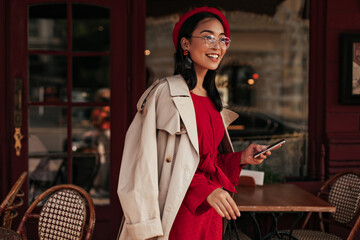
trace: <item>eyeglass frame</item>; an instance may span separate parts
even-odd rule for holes
[[[223,38],[227,39],[228,41],[227,43],[225,40],[224,44],[225,42],[225,49],[228,49],[230,45],[231,41],[230,38],[226,37],[227,36],[216,39],[214,35],[207,35],[205,36],[201,36],[203,37],[197,36],[189,36],[191,39],[191,37],[194,38],[200,38],[204,40],[206,44],[207,43],[210,43],[210,45],[208,44],[206,45],[209,45],[209,48],[213,48],[218,42],[220,47],[221,48],[222,48],[221,41],[220,39]],[[212,39],[208,39],[208,37],[212,37]]]

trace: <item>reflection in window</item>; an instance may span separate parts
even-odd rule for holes
[[[64,164],[66,163],[67,155],[64,151],[64,146],[66,145],[67,127],[67,120],[66,108],[60,107],[36,106],[31,106],[29,109],[29,182],[29,202],[33,201],[35,197],[51,186],[62,183],[66,183],[66,176],[61,175],[63,171]]]
[[[305,13],[305,0],[300,1],[294,5],[292,0],[286,0],[275,3],[266,3],[275,11],[271,14],[265,15],[261,13],[257,14],[255,8],[248,12],[243,6],[252,7],[251,0],[233,2],[231,8],[226,4],[219,1],[216,6],[220,9],[226,9],[225,14],[229,22],[232,42],[220,66],[216,83],[223,100],[224,106],[238,113],[239,117],[229,128],[229,133],[236,151],[244,150],[251,142],[268,145],[282,138],[286,138],[287,142],[283,147],[272,152],[271,159],[258,166],[266,171],[266,175],[273,175],[303,177],[307,176],[307,130],[308,108],[308,57],[309,16],[300,17]],[[162,13],[148,4],[147,14],[146,33],[146,65],[150,81],[172,75],[174,70],[172,35],[173,26],[180,14],[171,15]],[[188,8],[194,7],[190,3]],[[167,4],[162,3],[165,9]]]
[[[29,193],[29,202],[46,189],[54,185],[64,183],[72,183],[82,187],[89,192],[94,199],[96,204],[109,204],[110,118],[110,59],[109,55],[110,45],[110,13],[109,8],[91,5],[79,4],[74,4],[70,2],[64,3],[40,4],[29,6],[28,33],[28,47],[30,51],[28,56],[29,82],[29,116],[29,174],[30,178]],[[75,107],[73,103],[86,102],[87,107]],[[69,112],[72,117],[66,117]]]
[[[58,4],[51,4],[33,5],[29,7],[28,36],[28,45],[29,49],[54,50],[66,50],[67,46],[67,15],[66,4],[56,3]]]
[[[217,77],[216,81],[217,87],[226,106],[232,105],[245,106],[253,106],[254,102],[254,86],[258,79],[258,75],[255,71],[253,67],[249,65],[227,65],[222,68]]]
[[[98,98],[97,93],[98,89],[110,87],[110,77],[109,56],[90,56],[86,57],[73,57],[73,83],[72,102],[86,102],[93,101],[100,102],[107,99],[102,99]]]
[[[67,101],[67,71],[66,56],[54,55],[29,55],[29,102],[54,102]]]
[[[74,183],[81,186],[91,193],[92,197],[103,200],[102,204],[107,203],[109,195],[110,158],[110,106],[100,106],[98,107],[74,107],[72,114],[72,122],[73,126],[72,137],[73,167],[73,179]],[[110,97],[110,89],[102,89],[99,93],[103,99]]]
[[[108,51],[110,44],[110,12],[108,8],[101,7],[88,5],[77,4],[73,4],[73,28],[72,26],[73,32],[72,34],[73,38],[73,51]]]

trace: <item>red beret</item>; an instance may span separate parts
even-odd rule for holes
[[[198,13],[203,12],[208,12],[217,15],[221,20],[222,21],[225,33],[225,36],[230,38],[230,31],[229,24],[225,16],[218,9],[210,7],[199,7],[201,8],[196,8],[192,10],[187,12],[181,16],[179,20],[175,25],[174,29],[173,30],[173,42],[176,50],[177,46],[177,43],[180,30],[184,22],[190,17]]]

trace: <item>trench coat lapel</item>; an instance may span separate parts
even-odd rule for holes
[[[188,87],[185,81],[180,74],[167,78],[169,85],[170,89],[170,93],[172,97],[174,103],[178,110],[182,120],[187,130],[188,135],[191,142],[197,153],[199,154],[198,138],[196,120],[195,111]]]
[[[223,121],[223,123],[226,129],[237,117],[238,119],[238,114],[228,109],[223,108],[222,112],[221,110],[221,114]],[[225,135],[221,143],[222,147],[223,153],[227,153],[234,152],[234,149],[232,145],[230,137],[228,131],[226,130],[225,133]]]
[[[223,109],[221,112],[221,113],[225,127],[227,128],[231,123],[237,119],[239,115],[236,113],[228,109],[224,108]]]
[[[199,152],[198,141],[196,119],[195,112],[193,104],[188,87],[185,81],[181,75],[176,75],[167,78],[169,85],[170,89],[170,93],[183,121],[188,133],[189,138],[198,154]],[[224,108],[221,113],[223,120],[224,125],[226,129],[237,117],[238,119],[238,114],[228,109]],[[230,138],[227,131],[225,131],[226,135],[227,148],[234,150],[233,149],[231,143]]]
[[[192,144],[194,147],[197,153],[199,153],[198,138],[196,120],[195,113],[192,101],[193,100],[189,97],[173,97],[173,101],[175,104],[187,130],[188,135]]]

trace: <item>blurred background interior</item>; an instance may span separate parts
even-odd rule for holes
[[[174,74],[174,49],[171,38],[174,25],[186,10],[199,6],[212,6],[221,9],[229,21],[231,32],[231,45],[219,68],[216,83],[222,97],[225,107],[239,113],[239,118],[228,128],[235,150],[240,151],[251,143],[270,144],[284,137],[287,141],[281,149],[273,151],[271,157],[259,166],[245,168],[265,171],[265,183],[292,182],[301,183],[307,190],[315,192],[322,181],[345,169],[359,168],[360,160],[356,152],[360,145],[360,118],[358,104],[342,104],[339,94],[342,85],[342,60],[340,36],[346,32],[359,32],[360,26],[358,19],[360,5],[357,0],[336,1],[284,0],[241,0],[233,1],[211,0],[76,0],[59,1],[39,0],[0,0],[0,52],[4,52],[0,57],[0,113],[3,117],[0,121],[0,137],[3,142],[0,146],[0,193],[3,197],[23,171],[29,172],[24,185],[25,207],[29,206],[39,194],[50,187],[62,183],[73,183],[86,189],[94,200],[97,220],[93,239],[115,239],[120,222],[121,208],[116,192],[116,188],[125,133],[136,111],[136,102],[147,86],[157,79]],[[355,99],[360,94],[354,91]]]
[[[284,181],[284,177],[294,177],[299,178],[307,176],[308,100],[309,26],[309,2],[301,0],[272,0],[270,1],[238,1],[234,2],[226,1],[221,2],[207,1],[209,5],[213,4],[223,10],[229,22],[231,33],[231,44],[225,56],[219,69],[216,84],[221,94],[224,105],[239,114],[239,118],[228,128],[235,150],[239,151],[244,149],[253,142],[267,145],[286,137],[287,143],[280,149],[272,152],[271,158],[258,166],[251,168],[266,171],[265,182]],[[151,84],[154,80],[173,74],[174,65],[173,60],[174,50],[172,42],[172,29],[180,14],[177,10],[182,8],[172,6],[168,1],[156,0],[147,5],[146,36],[146,58],[147,84]],[[196,5],[191,1],[182,1],[184,9]],[[165,7],[168,11],[162,11],[160,6]]]

